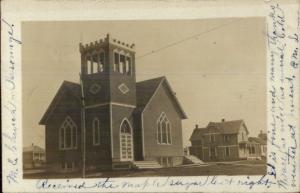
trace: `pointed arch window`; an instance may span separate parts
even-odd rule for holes
[[[61,125],[60,129],[59,130],[59,148],[63,150],[69,149],[73,149],[77,148],[77,127],[75,123],[71,118],[70,116],[67,116]]]
[[[92,123],[93,133],[93,145],[99,145],[100,143],[100,135],[101,137],[100,132],[100,122],[98,118],[94,118]]]
[[[171,126],[171,124],[167,117],[165,113],[163,112],[160,116],[157,121],[157,143],[160,144],[172,144]]]
[[[120,127],[120,154],[121,158],[123,161],[128,160],[132,160],[133,156],[133,150],[132,152],[133,147],[132,140],[132,130],[129,121],[126,119],[124,119],[121,124]]]

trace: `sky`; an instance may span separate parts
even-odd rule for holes
[[[183,138],[184,146],[189,145],[189,138],[196,124],[203,128],[211,121],[232,120],[243,119],[249,131],[251,136],[257,136],[260,130],[266,131],[266,57],[265,20],[261,18],[221,18],[223,19],[179,20],[108,21],[67,21],[45,22],[22,22],[22,70],[23,146],[34,144],[44,147],[45,141],[45,127],[38,124],[44,113],[64,80],[79,82],[80,62],[79,42],[87,43],[102,39],[109,33],[112,37],[130,44],[135,43],[136,59],[136,80],[140,81],[161,76],[166,76],[170,84],[188,117],[183,123]]]

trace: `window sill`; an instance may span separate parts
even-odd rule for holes
[[[159,145],[172,145],[172,143],[167,144],[169,143],[156,143]]]
[[[78,147],[75,147],[71,148],[60,148],[58,149],[64,151],[69,150],[76,150],[77,148]]]

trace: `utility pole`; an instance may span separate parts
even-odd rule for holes
[[[82,105],[81,110],[81,117],[82,139],[82,165],[82,178],[85,178],[86,164],[86,145],[85,141],[86,137],[85,138],[86,133],[85,122],[85,103],[84,92],[82,78],[81,74],[79,73],[80,78],[81,96]]]

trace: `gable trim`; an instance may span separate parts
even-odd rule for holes
[[[71,90],[65,85],[72,82],[64,81],[60,87],[59,88],[54,97],[48,106],[45,113],[44,114],[41,119],[39,123],[39,124],[44,125],[46,125],[53,112],[55,111],[57,104],[59,104],[60,101],[64,95],[67,89],[70,92],[72,92],[75,99],[79,101],[81,104],[81,99],[76,96],[76,94],[74,94],[72,90]],[[73,83],[71,84],[75,84],[77,83]]]
[[[154,97],[157,93],[159,89],[159,88],[162,84],[162,82],[163,82],[165,78],[163,78],[157,87],[155,91],[151,97],[150,99],[145,106],[142,111],[142,113],[146,110],[144,109],[148,109],[147,108],[152,101]]]

